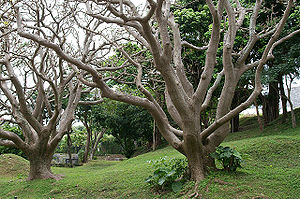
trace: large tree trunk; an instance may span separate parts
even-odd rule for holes
[[[29,177],[28,175],[28,180],[43,179],[50,179],[48,178],[59,180],[61,177],[52,173],[51,168],[52,153],[51,155],[42,155],[34,153],[31,153],[30,157],[29,155],[30,168]]]
[[[189,172],[190,170],[191,179],[195,181],[200,181],[204,179],[205,177],[205,168],[203,156],[204,158],[204,156],[202,144],[196,135],[186,135],[184,140],[185,140],[184,148],[188,162]]]

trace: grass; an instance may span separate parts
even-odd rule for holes
[[[12,154],[4,154],[0,155],[0,177],[1,175],[0,181],[4,179],[4,178],[7,179],[18,177],[17,178],[21,179],[27,176],[29,172],[29,162],[25,159],[19,156]]]
[[[220,171],[210,173],[205,180],[198,184],[198,191],[202,198],[212,199],[223,198],[262,198],[279,199],[288,198],[295,199],[300,197],[300,127],[291,129],[289,124],[281,124],[277,121],[260,132],[258,128],[249,129],[245,131],[234,133],[229,136],[223,144],[223,146],[230,146],[235,148],[242,153],[246,157],[243,168],[232,174]],[[167,147],[154,152],[150,152],[122,162],[97,160],[80,167],[68,168],[54,167],[53,172],[65,175],[61,181],[47,180],[25,181],[25,176],[21,178],[17,176],[13,177],[5,177],[1,173],[0,182],[0,198],[12,198],[16,196],[20,198],[122,198],[188,198],[194,186],[194,182],[188,182],[180,193],[166,192],[160,195],[156,193],[144,182],[145,178],[151,174],[151,169],[146,161],[157,159],[164,156],[173,157],[179,157],[183,156],[170,147]],[[3,162],[0,162],[2,167],[0,169],[3,169]]]

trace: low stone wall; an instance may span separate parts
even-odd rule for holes
[[[55,153],[53,156],[53,158],[51,164],[54,165],[64,165],[69,164],[69,155],[65,153]],[[72,164],[75,165],[79,165],[79,161],[78,154],[71,154]]]

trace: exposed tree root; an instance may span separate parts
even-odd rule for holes
[[[197,190],[198,188],[198,184],[199,186],[198,182],[196,182],[193,189],[192,189],[185,195],[188,195],[188,198],[191,199],[201,199],[202,198],[202,194],[199,194]]]
[[[203,195],[197,191],[199,183],[198,182],[193,186],[195,187],[186,193],[187,197],[187,198],[192,199],[198,199],[196,198],[200,199],[204,196]],[[216,183],[222,185],[233,185],[233,183],[223,181],[219,179],[213,178],[215,179],[210,179],[206,186],[202,191],[204,194],[204,192],[208,193],[209,192],[209,188],[212,183]],[[253,198],[251,199],[254,199],[267,198],[264,196],[258,196]]]

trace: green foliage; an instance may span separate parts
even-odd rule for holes
[[[157,189],[163,190],[167,189],[171,189],[175,192],[179,192],[182,188],[184,178],[183,177],[187,169],[187,160],[184,158],[170,158],[164,157],[154,161],[149,161],[149,162],[154,169],[155,169],[152,175],[149,176],[146,180],[146,182],[153,186]]]
[[[100,150],[99,152],[97,151],[96,150],[95,155],[99,155],[114,154],[118,154],[122,153],[122,149],[118,143],[116,142],[116,138],[112,135],[104,134],[99,145]]]
[[[17,148],[13,147],[8,147],[0,146],[0,155],[3,154],[9,154],[7,153],[14,154],[20,156],[24,158],[26,158],[26,156],[24,152]],[[6,123],[0,126],[4,130],[9,131],[16,134],[22,139],[24,140],[24,135],[23,137],[22,131],[19,126],[15,125],[10,125]]]
[[[207,5],[203,2],[196,2],[188,0],[184,0],[180,1],[181,7],[179,8],[174,7],[174,15],[176,23],[178,23],[182,39],[196,46],[203,46],[207,44],[210,38],[211,26],[212,21],[210,15],[209,9]],[[205,58],[206,56],[204,51],[196,51],[192,49],[184,47],[182,53],[183,63],[189,74],[188,77],[191,81],[194,87],[198,86],[199,79],[202,72],[202,68],[205,63]]]
[[[70,135],[72,143],[71,149],[71,153],[75,153],[78,154],[79,158],[80,161],[84,160],[83,159],[85,143],[86,143],[86,133],[85,128],[81,126],[76,126],[78,127],[73,127],[72,132]],[[68,151],[67,139],[67,135],[65,135],[59,143],[59,144],[57,147],[55,152],[58,153],[67,153]]]
[[[107,129],[108,133],[115,137],[115,142],[119,144],[122,148],[122,152],[128,159],[132,156],[136,150],[137,147],[152,141],[152,134],[153,126],[152,122],[153,120],[151,116],[145,109],[127,104],[114,101],[106,101],[105,103],[95,107],[95,112],[98,113],[94,115],[94,119],[97,120],[100,125]]]
[[[218,147],[217,147],[215,152],[210,154],[211,157],[221,162],[224,169],[224,170],[229,172],[236,171],[237,167],[241,168],[241,164],[242,160],[241,154],[234,149],[227,147],[220,146]]]

